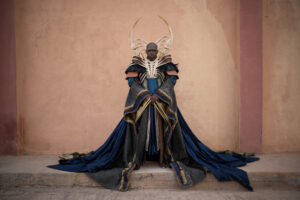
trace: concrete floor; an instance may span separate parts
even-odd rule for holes
[[[114,191],[110,190],[92,187],[41,187],[37,186],[31,187],[24,186],[24,187],[11,188],[3,190],[0,189],[0,199],[3,200],[82,200],[142,200],[140,199],[149,200],[153,199],[158,200],[208,200],[216,200],[220,199],[233,200],[300,200],[300,191],[271,190],[259,190],[254,192],[242,191],[197,191],[175,190],[148,189],[138,190],[132,190],[125,192]]]
[[[286,153],[266,154],[258,155],[260,160],[243,167],[248,173],[254,192],[250,192],[241,187],[237,182],[218,182],[211,174],[192,189],[186,190],[179,188],[174,175],[171,169],[164,169],[159,167],[157,163],[143,166],[138,170],[134,171],[130,178],[133,188],[126,192],[122,192],[105,189],[96,185],[85,176],[79,173],[67,172],[51,169],[44,166],[57,163],[58,159],[56,155],[37,155],[15,156],[0,156],[0,200],[43,200],[54,199],[52,200],[68,199],[73,200],[82,199],[86,200],[91,199],[105,199],[109,200],[128,199],[132,200],[137,199],[165,199],[169,200],[178,199],[182,199],[186,200],[191,199],[230,199],[234,200],[247,199],[259,200],[270,199],[274,200],[285,199],[300,200],[300,152]]]
[[[54,164],[58,164],[58,157],[55,155],[23,155],[21,156],[0,156],[0,173],[54,173],[70,173],[68,172],[60,171],[45,167],[47,165]],[[266,172],[300,172],[300,152],[291,152],[289,153],[283,153],[261,154],[256,155],[260,158],[260,160],[249,164],[241,168],[249,173],[261,171]],[[137,171],[145,171],[149,170],[148,165],[142,167]],[[156,170],[160,170],[165,171],[165,169],[160,168],[157,162]]]

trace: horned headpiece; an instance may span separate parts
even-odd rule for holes
[[[159,16],[158,16],[168,27],[168,28],[170,35],[167,35],[163,36],[155,42],[157,44],[159,53],[158,52],[158,57],[160,58],[167,55],[172,45],[173,41],[173,33],[171,28],[168,23],[163,17]],[[130,47],[135,57],[136,56],[143,58],[145,57],[144,54],[145,54],[146,46],[148,43],[148,42],[142,39],[138,38],[133,39],[133,31],[138,22],[141,20],[141,16],[140,18],[136,20],[130,32],[129,37]]]

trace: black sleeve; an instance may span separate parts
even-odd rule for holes
[[[175,70],[178,74],[179,70],[178,69],[178,64],[175,64],[171,62],[169,63],[168,63],[159,67],[158,68],[159,71],[164,73],[164,74],[166,78],[170,76],[169,75],[168,76],[167,71]],[[178,75],[173,75],[177,77],[177,79],[179,79]]]

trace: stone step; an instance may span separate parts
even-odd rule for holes
[[[1,187],[32,186],[36,185],[45,186],[78,186],[101,187],[83,173],[78,173],[66,172],[48,168],[45,166],[57,163],[58,158],[54,155],[25,155],[23,156],[0,156],[0,183]],[[260,160],[240,168],[247,171],[251,184],[254,190],[266,189],[270,189],[300,190],[300,153],[279,153],[275,154],[266,154],[258,155]],[[160,168],[156,162],[147,161],[139,170],[134,170],[129,177],[130,188],[145,189],[181,189],[174,173],[171,168]],[[246,190],[241,185],[234,181],[224,182],[220,182],[210,173],[203,181],[192,187],[188,188],[190,190]]]

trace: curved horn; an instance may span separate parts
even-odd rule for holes
[[[140,21],[142,17],[139,17],[135,22],[132,27],[130,31],[129,38],[130,45],[131,47],[133,43],[132,34],[133,36],[133,31],[138,22]]]
[[[167,55],[167,54],[171,48],[173,41],[173,34],[172,30],[167,21],[168,20],[165,20],[162,16],[158,15],[158,16],[168,27],[168,28],[170,35],[167,35],[163,36],[155,42],[159,48],[159,55],[160,53],[159,57],[161,57]]]
[[[173,42],[173,34],[172,30],[167,21],[167,20],[162,17],[163,16],[158,15],[158,16],[162,21],[163,19],[163,22],[168,26],[169,34],[170,32],[169,45],[171,46]],[[162,39],[166,37],[167,36],[164,36],[155,42],[156,44],[162,40]]]
[[[141,54],[142,49],[143,51],[143,46],[147,45],[147,41],[144,40],[139,38],[133,39],[133,31],[137,24],[141,19],[143,17],[141,17],[137,19],[133,25],[129,35],[129,39],[130,47],[134,54],[134,55],[138,55]]]

